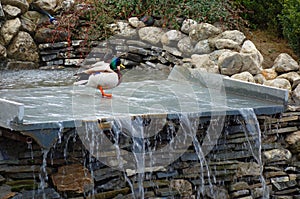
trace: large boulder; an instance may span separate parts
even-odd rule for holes
[[[221,38],[219,39],[227,39],[231,40],[235,42],[239,45],[242,45],[244,41],[246,38],[244,34],[244,33],[241,32],[237,30],[229,30],[222,32],[219,37]]]
[[[242,57],[239,52],[225,51],[219,56],[218,61],[218,66],[219,64],[221,74],[228,75],[234,75],[234,74],[242,72],[243,62]]]
[[[244,72],[232,75],[231,78],[239,80],[248,82],[255,83],[255,80],[252,74],[247,71]]]
[[[206,40],[202,40],[198,42],[197,43],[194,48],[193,53],[198,54],[208,54],[212,52],[213,51],[210,46],[209,40],[205,39]]]
[[[8,20],[7,20],[1,28],[0,30],[1,40],[1,44],[5,45],[5,46],[9,44],[13,38],[14,37],[17,35],[19,30],[21,26],[21,22],[19,18],[14,18],[16,19]]]
[[[254,44],[249,40],[248,40],[243,43],[243,44],[240,52],[243,60],[243,67],[242,71],[247,71],[254,75],[260,73],[262,69],[263,58],[262,54],[258,51]]]
[[[289,55],[286,53],[281,53],[275,60],[273,66],[277,72],[282,73],[293,71],[299,70],[299,66],[297,62]]]
[[[39,59],[38,49],[33,39],[30,35],[30,34],[26,32],[20,31],[16,37],[13,40],[7,49],[8,55],[9,58],[21,61],[39,62]]]
[[[264,85],[278,88],[290,90],[289,91],[293,90],[292,89],[292,87],[289,81],[285,79],[281,78],[275,78],[277,79],[269,80],[265,81],[264,84]]]
[[[193,45],[189,37],[187,36],[183,38],[178,42],[178,44],[177,45],[179,50],[182,52],[183,52],[183,54],[188,56],[189,55],[193,52]]]

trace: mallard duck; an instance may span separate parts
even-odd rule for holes
[[[73,84],[78,85],[85,85],[91,87],[97,88],[101,91],[102,97],[112,97],[112,94],[108,94],[104,92],[104,90],[109,89],[111,89],[117,86],[121,83],[121,79],[122,75],[120,71],[121,67],[125,69],[125,67],[121,62],[120,58],[116,57],[118,58],[113,58],[110,64],[108,63],[102,62],[98,62],[91,66],[93,67],[80,73],[75,74],[76,78],[77,76],[77,81]]]

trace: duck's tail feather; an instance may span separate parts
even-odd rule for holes
[[[88,80],[90,75],[86,73],[82,72],[83,73],[78,73],[74,75],[76,79],[76,82],[73,84],[78,85],[84,85],[88,83]]]

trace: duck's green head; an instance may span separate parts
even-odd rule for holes
[[[110,64],[110,68],[115,71],[120,70],[120,67],[125,68],[125,67],[121,62],[120,58],[116,57],[117,58],[113,58]]]

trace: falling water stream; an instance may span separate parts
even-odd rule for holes
[[[137,116],[133,117],[129,114],[121,116],[119,115],[113,115],[112,120],[105,121],[111,125],[111,128],[105,129],[95,122],[89,122],[76,124],[76,130],[84,145],[91,155],[90,161],[95,158],[113,169],[123,171],[125,180],[130,186],[133,198],[140,199],[144,198],[145,193],[144,186],[144,180],[146,173],[162,170],[182,155],[187,150],[189,146],[193,146],[200,165],[199,171],[200,175],[200,185],[197,190],[197,197],[204,195],[205,184],[208,182],[211,192],[214,181],[210,173],[209,165],[207,162],[206,156],[218,139],[219,134],[213,132],[221,131],[224,121],[224,117],[212,117],[211,125],[208,127],[207,134],[203,141],[198,139],[197,132],[200,124],[199,117],[191,114],[179,112],[172,112],[176,119],[169,119],[166,113],[172,111],[172,107],[168,107],[157,115],[151,112],[151,110],[156,111],[162,108],[154,106],[146,109],[151,117]],[[67,70],[65,71],[37,71],[31,71],[33,73],[37,73],[37,81],[30,79],[31,75],[30,71],[1,73],[2,76],[7,78],[1,79],[1,89],[18,88],[37,87],[61,85],[69,85],[73,82],[72,77],[76,70]],[[248,146],[256,162],[260,167],[260,178],[263,190],[263,198],[269,198],[269,191],[263,176],[263,165],[261,151],[261,134],[259,126],[254,110],[251,108],[239,108],[239,112],[243,116],[245,137],[248,138]],[[40,175],[40,190],[44,191],[47,181],[46,160],[49,150],[43,149],[43,160]],[[125,78],[124,82],[136,81],[137,78],[141,78],[139,71],[131,70]],[[162,71],[151,72],[144,74],[145,79],[154,78],[158,79],[166,77],[166,73],[158,76]],[[62,123],[58,122],[59,129],[57,133],[58,141],[59,145],[62,139],[64,127]],[[68,137],[64,152],[64,157],[66,161],[66,150],[70,137]],[[144,85],[151,90],[154,86],[150,83]],[[133,97],[138,98],[139,92],[133,92]],[[60,77],[64,77],[66,81],[55,81]],[[181,99],[190,98],[185,92]],[[119,143],[122,139],[131,141],[127,143]],[[161,144],[162,137],[169,142]],[[140,95],[151,95],[151,91]],[[104,156],[110,153],[114,157]],[[131,179],[131,176],[136,175],[136,179]],[[93,178],[93,169],[91,168],[91,174]],[[134,108],[136,104],[129,104]],[[219,111],[218,106],[213,109]],[[122,96],[118,96],[121,101]],[[180,122],[176,124],[175,120]],[[218,92],[215,96],[219,96]]]

